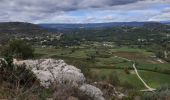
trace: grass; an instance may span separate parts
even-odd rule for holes
[[[146,82],[147,83],[151,86],[155,88],[157,88],[161,86],[166,84],[170,84],[170,75],[160,73],[149,71],[139,71],[139,73],[141,76]]]
[[[85,58],[86,56],[86,54],[84,53],[85,52],[80,49],[81,50],[75,50],[73,53],[72,50],[73,49],[69,48],[58,49],[52,48],[36,48],[35,50],[35,54],[41,54],[45,55],[41,57],[44,58],[42,57],[47,57],[56,56],[54,55],[59,56],[73,57],[76,58]]]
[[[119,79],[121,84],[124,84],[126,82],[130,84],[134,87],[138,89],[140,89],[144,88],[141,82],[139,81],[141,80],[138,80],[137,76],[133,74],[127,74],[123,71],[125,70],[117,69],[99,69],[93,68],[95,69],[91,69],[92,73],[97,75],[94,75],[99,77],[97,77],[100,81],[101,79],[101,77],[105,76],[108,80],[108,78],[110,74],[115,74],[116,73]]]
[[[88,61],[85,59],[87,59],[89,54],[95,54],[96,49],[90,48],[91,49],[86,48],[82,49],[76,49],[73,51],[72,52],[72,48],[54,49],[56,48],[36,48],[35,50],[36,56],[43,58],[49,58],[62,59],[66,60],[72,64],[72,62],[81,63],[85,64],[87,68],[88,67],[103,68],[105,67],[110,68],[115,68],[119,69],[130,68],[132,69],[132,62],[128,62],[123,59],[119,58],[116,58],[113,56],[117,55],[121,57],[129,58],[133,58],[136,60],[137,64],[137,68],[143,70],[155,71],[160,72],[164,72],[164,71],[168,72],[169,71],[170,73],[170,65],[168,64],[153,63],[147,61],[154,60],[149,57],[154,54],[150,53],[148,53],[148,52],[142,49],[137,49],[133,48],[121,47],[123,48],[114,49],[115,53],[113,55],[109,53],[111,51],[107,50],[98,50],[99,54],[96,54],[95,62]],[[142,52],[144,53],[139,53]],[[156,60],[155,61],[156,63]],[[88,66],[89,65],[91,66]]]
[[[164,72],[168,73],[169,72],[170,74],[170,64],[166,63],[162,64],[158,64],[144,63],[140,63],[140,61],[137,65],[137,67],[138,69],[149,70],[160,72]]]
[[[148,51],[144,49],[134,48],[125,47],[121,47],[119,48],[109,49],[113,52],[136,52],[141,53],[147,55],[154,55],[154,53],[150,52],[146,52]]]
[[[91,69],[92,70],[92,74],[96,74],[96,75],[95,79],[97,77],[100,79],[104,78],[109,76],[109,74],[116,72],[119,77],[121,84],[128,83],[134,86],[135,88],[140,89],[144,89],[143,85],[140,81],[135,74],[126,74],[124,70],[126,68],[128,68],[133,69],[132,65],[133,63],[132,62],[128,62],[123,59],[114,57],[114,56],[118,56],[128,58],[136,61],[137,63],[136,67],[140,70],[139,72],[145,81],[150,85],[154,87],[158,87],[164,84],[170,84],[170,64],[166,63],[162,64],[151,58],[151,56],[154,56],[154,53],[148,51],[143,49],[133,48],[124,47],[116,48],[92,48],[94,47],[88,48],[83,47],[79,48],[77,46],[76,50],[75,48],[61,48],[57,49],[53,48],[36,48],[35,51],[36,55],[40,58],[50,58],[61,59],[65,60],[68,64],[74,65],[78,67],[87,67]],[[94,62],[87,60],[89,54],[95,54],[96,57]],[[98,53],[95,52],[97,51]]]
[[[108,75],[112,73],[114,74],[116,73],[122,85],[124,82],[128,82],[129,83],[134,87],[138,89],[145,89],[145,88],[141,81],[137,78],[136,74],[126,74],[124,70],[118,69],[97,69],[95,68],[91,69],[91,70],[93,74],[95,73],[97,77],[98,75],[97,79],[98,77],[100,81],[101,77],[106,76],[104,77],[108,78]],[[139,73],[144,80],[145,80],[148,85],[154,88],[157,88],[161,86],[161,85],[170,84],[170,75],[154,72],[148,71],[147,71],[139,70]]]
[[[161,73],[170,74],[170,64],[166,63],[162,64],[155,64],[149,63],[137,62],[137,66],[136,64],[137,69],[142,70],[150,71],[157,72]],[[133,69],[133,65],[132,67],[133,62],[125,62],[123,63],[119,63],[114,66],[114,68],[121,69],[127,68],[132,69]]]

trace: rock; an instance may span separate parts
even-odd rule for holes
[[[78,98],[71,96],[70,97],[69,96],[67,100],[80,100]]]
[[[2,62],[3,63],[7,64],[6,60],[4,58],[0,58],[0,68],[2,66]]]
[[[119,99],[122,99],[123,97],[127,97],[122,93],[119,93],[118,96]]]
[[[28,60],[18,61],[14,60],[14,64],[19,65],[25,64],[27,67],[27,68],[31,69],[40,81],[41,83],[41,85],[45,86],[43,87],[48,87],[51,83],[56,81],[56,82],[68,84],[75,86],[81,85],[85,81],[85,77],[84,76],[82,72],[81,74],[81,70],[80,70],[75,67],[71,65],[66,64],[63,60],[46,59],[41,59],[39,60]]]
[[[78,69],[75,67],[71,65],[66,64],[63,60],[45,59],[41,59],[39,60],[26,60],[20,61],[14,60],[14,64],[17,65],[21,65],[25,64],[27,68],[31,69],[33,72],[37,77],[40,81],[41,85],[47,88],[52,84],[50,83],[58,82],[62,84],[68,84],[68,86],[75,86],[79,88],[80,90],[81,91],[90,97],[94,99],[92,100],[105,100],[102,95],[104,95],[103,94],[100,89],[88,84],[84,84],[85,80],[85,78],[83,74],[80,69]],[[69,99],[67,100],[72,100],[72,99],[73,98]],[[76,100],[75,97],[73,100]]]
[[[100,89],[94,86],[87,84],[85,84],[80,87],[80,91],[81,91],[92,98],[94,99],[92,100],[106,100],[103,98],[103,94]]]

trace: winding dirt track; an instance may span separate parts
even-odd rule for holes
[[[143,90],[140,91],[155,91],[157,89],[152,88],[146,84],[146,83],[141,77],[138,72],[137,68],[136,67],[134,62],[133,67],[137,76],[141,81],[147,89]]]
[[[135,65],[135,61],[133,64],[134,65],[132,65],[137,76],[141,81],[147,89],[141,90],[142,91],[151,91],[152,92],[156,90],[157,89],[152,88],[149,86],[147,84],[141,77],[139,74],[137,69]],[[114,57],[120,58],[126,60],[130,62],[131,62],[133,61],[126,58],[116,56]]]

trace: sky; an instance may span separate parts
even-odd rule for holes
[[[41,23],[93,23],[114,22],[124,22],[139,21],[137,22],[144,21],[170,21],[170,0],[0,0],[0,22],[20,22]]]

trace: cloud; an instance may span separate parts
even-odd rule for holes
[[[160,13],[156,15],[151,17],[149,20],[150,21],[156,21],[154,20],[159,21],[170,21],[170,7],[168,7],[166,8],[160,12]]]
[[[139,1],[143,1],[141,0],[61,0],[63,1],[59,0],[1,0],[0,3],[1,1],[0,7],[2,8],[6,7],[5,8],[13,10],[17,10],[32,11],[53,11],[57,10],[64,11],[71,11],[79,9],[90,8],[99,8],[111,6],[118,5],[126,4],[135,2]]]
[[[153,20],[161,19],[169,19],[168,15],[169,9],[163,6],[170,6],[170,1],[168,0],[1,0],[0,3],[0,21],[23,21],[37,23],[75,23],[100,22],[121,21]]]

